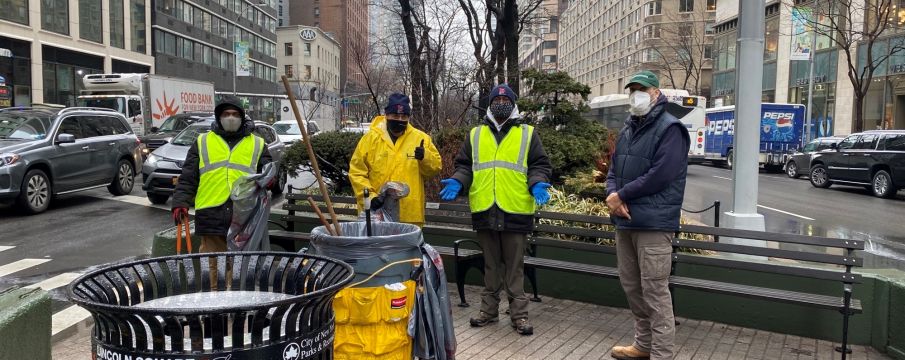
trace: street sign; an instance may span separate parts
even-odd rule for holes
[[[351,104],[359,104],[362,102],[359,99],[355,98],[351,98],[347,101]]]
[[[13,57],[11,50],[4,48],[0,48],[0,57]]]

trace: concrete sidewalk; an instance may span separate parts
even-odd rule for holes
[[[471,328],[467,320],[478,311],[477,305],[467,308],[453,307],[458,347],[457,360],[476,359],[610,359],[609,349],[616,344],[630,344],[632,340],[632,319],[630,310],[544,297],[542,303],[530,303],[529,311],[536,333],[532,336],[519,336],[511,327],[508,319],[502,317],[499,323],[483,328]],[[726,325],[718,323],[679,318],[680,324],[677,328],[676,359],[800,359],[839,359],[841,355],[832,349],[836,344],[825,341]],[[81,324],[62,338],[54,338],[53,359],[90,360],[90,326]],[[854,346],[851,360],[891,359],[869,347]],[[480,304],[479,287],[467,286],[467,299],[472,304]],[[451,289],[450,298],[457,299],[455,291]]]

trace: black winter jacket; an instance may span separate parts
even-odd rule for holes
[[[489,210],[472,214],[472,222],[474,230],[490,230],[516,232],[533,232],[534,215],[522,215],[506,213],[494,204]],[[523,191],[530,192],[530,187],[539,182],[549,182],[552,175],[552,165],[543,147],[539,134],[535,130],[530,143],[528,153],[528,182]],[[455,160],[455,174],[451,177],[459,182],[464,186],[460,195],[466,195],[473,179],[472,165],[472,148],[470,139],[466,139]],[[492,120],[485,118],[485,125],[489,126],[499,144],[514,126],[521,126],[515,119],[511,119],[498,131]]]
[[[200,180],[199,157],[197,139],[189,149],[187,156],[172,199],[172,208],[188,208],[194,206],[194,202]],[[232,203],[230,199],[218,207],[197,210],[195,214],[195,231],[196,235],[226,236],[231,221],[232,211]],[[213,131],[224,139],[232,150],[243,138],[253,133],[255,127],[253,121],[245,121],[241,130],[235,133],[229,133],[222,129],[218,121],[213,123]],[[266,146],[258,161],[258,169],[259,173],[263,166],[273,160]]]

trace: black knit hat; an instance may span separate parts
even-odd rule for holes
[[[246,115],[244,110],[242,106],[242,102],[236,97],[232,95],[223,95],[215,108],[215,119],[219,120],[223,112],[227,109],[232,108],[239,111],[240,115],[240,118],[244,120]]]
[[[389,96],[388,103],[384,110],[385,110],[385,114],[400,114],[409,115],[411,114],[410,101],[409,97],[403,94],[399,93],[394,93]]]

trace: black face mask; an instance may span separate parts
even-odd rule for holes
[[[408,125],[408,121],[392,120],[387,120],[387,128],[390,133],[397,136],[402,135],[406,130]]]

